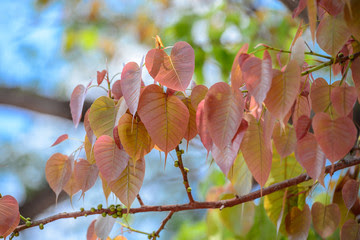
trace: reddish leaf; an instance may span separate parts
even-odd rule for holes
[[[313,225],[316,231],[322,238],[326,238],[332,234],[336,229],[339,224],[340,220],[340,211],[338,205],[334,203],[326,206],[319,202],[315,202],[312,206],[311,212]]]
[[[205,114],[204,109],[205,104],[205,100],[202,100],[198,105],[196,115],[196,124],[197,128],[201,141],[206,149],[207,149],[208,154],[209,153],[213,145],[213,144],[208,128]]]
[[[310,117],[311,109],[310,103],[309,102],[308,97],[307,97],[300,95],[296,98],[295,108],[292,116],[293,124],[296,125],[298,120],[301,116],[305,116]]]
[[[352,35],[358,40],[360,39],[360,2],[357,0],[347,0],[344,9],[344,18],[349,29]]]
[[[112,136],[113,132],[113,129],[115,125],[116,110],[114,102],[111,98],[104,96],[100,97],[94,101],[90,109],[89,117],[90,125],[94,133],[97,137],[104,135]]]
[[[82,111],[84,103],[87,90],[84,86],[80,84],[75,87],[71,95],[70,102],[70,108],[73,121],[73,122],[76,128],[77,127],[81,119]]]
[[[120,83],[124,98],[131,114],[135,114],[137,110],[139,101],[141,85],[141,70],[137,63],[133,62],[128,62],[124,67],[121,75],[121,79]]]
[[[99,171],[98,167],[94,164],[90,164],[87,160],[83,159],[79,159],[81,160],[76,164],[74,168],[75,170],[75,179],[79,186],[82,191],[82,195],[84,195],[86,191],[90,189],[95,183],[97,179]]]
[[[263,129],[263,124],[261,121],[257,121],[252,115],[247,115],[249,125],[246,131],[240,147],[242,151],[245,161],[248,167],[255,179],[259,184],[262,188],[264,186],[269,176],[271,168],[272,158],[272,151],[271,146],[270,139],[265,139]]]
[[[119,121],[118,128],[118,133],[122,144],[125,150],[133,160],[137,160],[144,157],[147,154],[153,149],[154,145],[143,123],[139,121],[139,119],[135,117],[135,119],[131,114],[125,113]]]
[[[74,168],[71,175],[70,179],[67,182],[63,189],[70,197],[70,201],[71,200],[73,195],[77,193],[77,192],[81,190],[81,186],[78,183],[75,178],[75,171],[77,163],[78,162],[74,161]]]
[[[292,207],[290,212],[286,215],[285,222],[286,230],[288,234],[290,239],[294,239],[298,240],[302,239],[306,240],[308,235],[311,223],[311,214],[309,206],[305,204],[302,211],[297,207]]]
[[[294,9],[292,16],[294,18],[298,16],[305,8],[307,3],[306,4],[306,0],[299,0],[298,6]]]
[[[355,87],[351,86],[348,86],[348,84],[344,82],[341,86],[335,86],[331,91],[331,101],[334,108],[337,113],[341,116],[347,116],[352,110],[355,104],[357,97],[357,93]]]
[[[289,124],[285,125],[285,129],[281,129],[280,123],[278,121],[274,128],[273,137],[274,143],[277,151],[281,157],[282,158],[284,158],[294,152],[296,145],[296,135],[295,130],[293,126]]]
[[[193,106],[190,99],[185,97],[182,92],[177,95],[180,96],[178,95],[182,96],[180,98],[182,102],[183,102],[188,109],[189,113],[189,119],[185,134],[184,133],[184,137],[187,141],[187,146],[188,148],[189,141],[194,138],[197,134],[196,119],[196,111]]]
[[[360,103],[360,57],[357,57],[352,63],[351,68],[353,81],[356,89],[358,98],[358,102]]]
[[[119,80],[115,81],[115,82],[112,87],[112,95],[113,95],[115,100],[116,100],[120,99],[123,95],[122,89],[121,86],[121,82],[122,81]]]
[[[347,42],[351,34],[343,18],[342,14],[336,16],[332,16],[327,14],[321,20],[317,30],[316,37],[317,41],[319,45],[325,52],[334,57],[336,56],[338,52],[342,49],[343,45]]]
[[[99,86],[103,81],[107,73],[107,71],[105,70],[100,71],[102,72],[97,71],[97,82]]]
[[[189,44],[185,42],[178,42],[173,46],[170,57],[167,55],[164,50],[160,49],[153,49],[149,51],[146,57],[145,63],[149,73],[156,81],[165,86],[174,90],[181,91],[185,91],[189,85],[191,81],[194,70],[195,62],[195,57],[193,48]]]
[[[55,192],[56,196],[56,201],[59,194],[70,178],[72,173],[71,168],[71,162],[68,156],[64,155],[60,153],[54,153],[48,160],[45,167],[45,172],[47,181],[49,184],[52,190]]]
[[[206,86],[202,85],[197,85],[192,89],[191,96],[191,103],[194,109],[197,110],[198,105],[205,97],[208,91],[208,88]]]
[[[300,68],[295,60],[291,60],[287,66],[284,72],[282,72],[274,76],[272,80],[272,84],[270,89],[265,100],[265,103],[272,115],[278,119],[282,121],[291,108],[297,96],[299,91],[300,81]]]
[[[319,112],[323,112],[329,105],[331,100],[330,97],[330,87],[324,78],[317,78],[313,83],[311,87],[311,91],[310,95],[311,101],[312,110],[316,113]]]
[[[242,76],[242,72],[240,68],[238,58],[239,60],[240,55],[247,52],[248,50],[248,45],[247,43],[243,45],[238,52],[233,62],[231,72],[231,87],[235,89],[239,89],[244,83],[243,77]]]
[[[324,172],[325,168],[326,157],[317,142],[316,139],[312,133],[307,133],[302,139],[297,142],[296,149],[296,158],[303,168],[306,169],[307,173],[314,181],[318,180],[323,186],[324,184],[323,179],[320,178]]]
[[[114,139],[116,146],[120,149],[124,149],[121,143],[118,131],[118,126],[116,126],[115,128],[114,126],[113,133]]]
[[[243,62],[240,66],[246,86],[249,92],[255,99],[257,103],[262,103],[266,97],[267,94],[271,86],[272,78],[272,62],[270,54],[266,50],[264,53],[263,60],[256,57],[250,57],[243,61]]]
[[[349,210],[353,207],[358,197],[359,187],[360,186],[359,182],[353,179],[348,179],[350,180],[346,181],[342,189],[342,194],[345,205]]]
[[[234,163],[235,160],[238,154],[239,149],[246,130],[248,126],[247,122],[244,120],[242,120],[241,124],[236,134],[230,144],[228,144],[225,148],[221,149],[219,148],[215,145],[212,146],[212,150],[211,150],[213,158],[224,174],[226,176],[227,176],[230,169]]]
[[[189,117],[189,111],[182,101],[174,95],[168,96],[163,92],[162,88],[154,84],[146,87],[141,95],[139,105],[138,113],[148,132],[151,138],[156,145],[167,154],[170,151],[174,149],[179,143],[183,137],[187,128]]]
[[[308,116],[304,115],[300,117],[297,122],[295,128],[297,140],[299,140],[303,138],[306,135],[310,128],[312,121]]]
[[[213,141],[220,149],[224,149],[228,144],[230,144],[236,133],[236,132],[240,125],[243,114],[244,105],[242,95],[239,90],[234,90],[227,84],[223,82],[220,82],[213,85],[209,90],[206,96],[204,109],[207,123],[206,124],[208,127],[210,135]]]
[[[6,195],[1,198],[0,199],[0,236],[4,237],[6,240],[6,237],[12,233],[18,225],[20,221],[19,205],[18,204],[17,200],[13,197],[9,195]]]
[[[142,185],[145,173],[145,161],[143,158],[136,161],[134,166],[134,161],[129,161],[127,166],[121,174],[116,180],[109,183],[110,187],[112,191],[128,209],[129,209],[134,200],[139,192]]]
[[[313,42],[315,42],[315,32],[317,24],[317,1],[315,0],[307,0],[307,9],[309,21],[310,29]]]
[[[64,134],[62,135],[57,138],[57,140],[49,147],[52,147],[59,144],[64,141],[68,139],[68,134]]]
[[[96,220],[93,220],[89,226],[88,228],[86,238],[87,236],[87,240],[96,240],[98,239],[96,234],[95,231],[95,224]]]
[[[313,119],[313,127],[316,139],[328,159],[333,163],[342,158],[350,151],[353,146],[356,139],[357,130],[352,120],[347,117],[340,117],[334,120],[332,120],[328,114],[324,113],[317,113]]]
[[[107,182],[110,182],[118,178],[121,173],[126,167],[128,163],[130,157],[124,150],[120,150],[116,145],[114,140],[110,136],[104,135],[97,140],[94,146],[94,152],[96,163],[101,173]]]
[[[318,4],[331,15],[335,16],[342,12],[344,7],[344,3],[343,1],[335,0],[320,0]]]
[[[100,178],[102,182],[102,186],[104,195],[106,199],[106,202],[111,192],[111,190],[107,182],[101,174],[100,172],[99,174]]]
[[[341,236],[340,239],[343,240],[348,240],[352,239],[356,240],[360,239],[360,226],[354,219],[350,219],[346,221],[342,227],[340,235]]]

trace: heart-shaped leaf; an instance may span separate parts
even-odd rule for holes
[[[116,145],[114,140],[110,136],[104,135],[97,140],[94,146],[94,154],[96,162],[100,172],[107,182],[110,182],[118,178],[123,170],[127,167],[130,158],[128,154],[124,150],[120,150]]]
[[[320,178],[324,172],[325,168],[326,157],[317,142],[316,139],[312,133],[307,133],[302,139],[298,140],[296,147],[296,158],[298,162],[302,165],[302,167],[306,169],[307,173],[312,179],[317,180],[324,185],[323,179]]]
[[[70,108],[73,121],[74,124],[76,128],[77,127],[81,119],[82,111],[84,103],[87,90],[87,88],[83,85],[80,84],[75,87],[71,95],[70,102]]]
[[[77,162],[75,160],[74,163],[74,168],[71,175],[70,179],[68,180],[66,184],[63,188],[64,191],[70,196],[70,200],[72,200],[72,196],[77,193],[77,192],[81,190],[81,186],[78,183],[75,178],[75,171]]]
[[[121,82],[120,80],[122,92],[125,99],[126,103],[129,108],[130,113],[134,115],[136,113],[138,106],[140,94],[141,84],[141,70],[137,63],[133,62],[130,62],[125,65],[121,74]]]
[[[75,180],[78,184],[80,188],[82,191],[82,196],[84,195],[86,191],[93,187],[97,179],[99,172],[99,170],[96,164],[90,164],[87,160],[83,159],[79,159],[81,160],[74,166],[75,176]]]
[[[150,137],[143,123],[139,121],[139,120],[136,116],[133,120],[133,116],[131,114],[125,113],[119,121],[118,128],[118,132],[120,139],[122,145],[123,145],[124,149],[134,161],[135,160],[142,158],[152,150],[154,146]]]
[[[304,115],[300,116],[302,117],[299,117],[297,122],[295,126],[296,135],[297,139],[298,140],[302,139],[307,133],[309,130],[311,126],[312,121],[308,116]]]
[[[47,181],[49,184],[52,190],[55,192],[56,196],[56,201],[59,194],[63,188],[69,180],[71,176],[72,172],[71,162],[68,156],[64,155],[60,153],[54,153],[48,160],[45,167],[45,173]]]
[[[232,89],[229,85],[223,82],[219,82],[210,87],[205,99],[205,104],[204,109],[206,117],[207,125],[211,137],[214,143],[218,148],[223,149],[229,144],[230,144],[236,133],[240,125],[243,114],[244,105],[242,95],[240,91],[236,89]]]
[[[191,103],[194,109],[197,110],[198,105],[205,97],[208,91],[208,88],[206,86],[202,85],[197,85],[192,89],[191,96]]]
[[[230,144],[228,144],[225,148],[221,149],[214,145],[213,146],[211,151],[213,156],[216,163],[220,168],[226,177],[235,160],[237,155],[243,138],[246,130],[248,126],[247,122],[243,119],[242,122],[236,134]]]
[[[340,239],[343,240],[348,240],[352,239],[356,240],[360,238],[360,226],[354,219],[350,219],[346,221],[342,227],[340,235],[341,236]]]
[[[347,117],[340,117],[335,120],[331,119],[329,115],[325,113],[320,112],[315,115],[313,119],[313,127],[316,139],[327,158],[333,163],[341,159],[350,151],[353,146],[356,139],[357,130],[352,120]]]
[[[198,105],[196,115],[196,122],[197,130],[199,134],[201,141],[206,149],[207,149],[208,154],[209,153],[213,145],[212,139],[208,130],[206,118],[204,110],[205,104],[205,100],[202,100]]]
[[[326,14],[321,20],[316,33],[316,38],[317,42],[322,49],[331,56],[335,57],[340,50],[341,50],[343,46],[348,40],[351,34],[347,26],[345,20],[344,22],[343,13],[336,16],[328,15],[330,14]]]
[[[103,81],[107,73],[107,70],[102,70],[101,72],[97,71],[97,82],[99,86]]]
[[[341,86],[335,86],[331,91],[331,101],[334,108],[337,113],[341,116],[347,116],[352,110],[355,104],[357,97],[357,93],[355,87],[351,86],[344,82]]]
[[[293,123],[296,127],[297,123],[297,122],[300,117],[305,115],[306,116],[310,117],[311,109],[310,103],[308,97],[307,97],[300,95],[299,95],[296,100],[294,111],[292,117]]]
[[[121,174],[116,180],[109,183],[110,188],[112,191],[128,209],[129,209],[134,200],[139,192],[142,185],[145,173],[145,161],[143,158],[136,161],[134,166],[134,161],[129,161],[127,166]]]
[[[312,110],[316,113],[325,111],[325,110],[329,105],[331,101],[330,94],[330,87],[324,78],[317,78],[313,83],[311,87],[311,91],[310,95],[311,101]]]
[[[346,207],[350,210],[354,205],[358,197],[359,187],[359,182],[353,179],[348,179],[350,180],[346,181],[342,189],[342,196]]]
[[[189,119],[186,131],[184,137],[187,141],[187,149],[188,147],[189,141],[194,138],[197,134],[196,119],[196,111],[193,106],[190,99],[184,96],[183,93],[182,93],[177,94],[177,95],[188,109],[189,113]]]
[[[121,81],[119,80],[117,80],[113,85],[111,90],[115,100],[121,99],[120,98],[123,96],[123,92],[121,88]]]
[[[231,79],[230,77],[231,83],[231,87],[235,89],[239,89],[244,83],[243,76],[242,78],[242,73],[241,69],[239,65],[239,60],[238,60],[241,54],[246,53],[248,50],[249,45],[247,43],[243,45],[238,52],[233,62],[231,72]]]
[[[273,133],[273,138],[275,146],[279,155],[283,158],[289,155],[293,152],[294,152],[296,145],[296,135],[295,130],[293,126],[289,124],[285,125],[285,129],[281,129],[280,123],[278,121],[275,125]]]
[[[302,240],[300,239],[306,240],[309,232],[311,221],[311,214],[309,206],[306,203],[303,208],[303,210],[301,210],[297,207],[292,207],[290,212],[286,215],[285,222],[286,230],[288,234],[290,239]]]
[[[164,50],[160,49],[154,49],[150,50],[146,56],[145,64],[148,71],[153,78],[162,85],[177,91],[185,91],[189,85],[191,81],[194,72],[195,60],[194,50],[188,43],[184,42],[176,42],[173,47],[170,56],[167,55]]]
[[[336,229],[339,224],[340,220],[340,211],[338,205],[333,203],[333,204],[328,205],[324,206],[323,204],[319,202],[315,202],[312,206],[311,212],[313,225],[315,230],[322,238],[326,238],[330,236]]]
[[[295,100],[298,95],[300,84],[300,68],[295,60],[291,60],[284,71],[285,72],[277,73],[273,76],[271,88],[270,89],[265,100],[265,103],[272,115],[278,119],[282,121],[291,108]]]
[[[96,136],[98,138],[103,135],[113,136],[113,128],[115,124],[115,120],[116,112],[114,101],[110,98],[105,96],[100,97],[94,101],[90,109],[89,118],[91,128]]]
[[[347,0],[344,8],[344,18],[346,22],[347,26],[352,34],[353,35],[354,35],[357,40],[360,39],[360,2],[356,0]]]
[[[13,232],[18,225],[20,221],[19,205],[18,204],[17,200],[13,197],[9,195],[6,195],[1,198],[0,199],[0,236],[1,236],[5,238]]]
[[[262,188],[264,186],[269,176],[271,168],[272,158],[272,150],[270,142],[270,139],[265,139],[263,131],[263,124],[261,121],[257,121],[252,115],[247,115],[248,127],[243,138],[241,145],[241,149],[246,163],[248,167],[255,179],[259,184]]]
[[[179,144],[185,133],[187,128],[189,117],[189,111],[182,101],[177,97],[173,95],[169,96],[163,92],[162,88],[157,85],[153,84],[146,87],[141,95],[139,105],[138,113],[148,132],[151,138],[156,145],[167,154],[170,151],[174,149]]]

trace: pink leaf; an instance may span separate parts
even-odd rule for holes
[[[18,204],[17,200],[13,197],[9,195],[6,195],[1,198],[0,199],[0,236],[4,237],[6,240],[6,237],[12,233],[18,225],[20,221],[19,205]]]
[[[243,45],[238,52],[233,62],[231,72],[231,87],[235,89],[239,89],[244,83],[243,77],[242,76],[242,72],[240,68],[238,58],[239,60],[240,55],[247,52],[248,50],[248,45],[247,43]]]
[[[307,133],[310,128],[312,121],[308,116],[304,115],[300,116],[302,117],[299,117],[297,122],[295,126],[297,140],[299,140],[303,138]]]
[[[292,16],[294,18],[296,17],[305,9],[306,5],[306,0],[300,0],[297,7],[294,10]]]
[[[122,81],[119,80],[115,81],[115,82],[112,87],[112,95],[113,95],[115,100],[119,100],[123,95],[123,94],[121,86],[121,82]]]
[[[341,159],[350,151],[354,144],[356,139],[357,130],[352,120],[347,117],[340,117],[334,120],[330,118],[328,114],[320,112],[321,113],[317,113],[313,119],[313,127],[316,139],[328,159],[333,163]]]
[[[198,105],[196,115],[196,122],[197,128],[201,141],[206,149],[207,149],[208,154],[209,153],[213,145],[213,143],[210,134],[208,130],[207,124],[206,117],[204,112],[205,100],[202,100]]]
[[[64,134],[60,136],[59,136],[55,142],[51,145],[51,147],[55,146],[68,139],[68,134]]]
[[[355,104],[357,97],[357,93],[355,87],[351,86],[348,86],[348,84],[344,82],[341,86],[335,86],[331,91],[331,98],[332,104],[336,112],[341,116],[347,116],[352,110]]]
[[[79,159],[81,160],[75,165],[75,179],[78,184],[79,184],[80,188],[82,191],[82,195],[84,195],[86,191],[93,187],[97,179],[99,171],[98,167],[94,164],[90,164],[87,160],[83,159]]]
[[[316,231],[322,238],[326,238],[330,236],[336,229],[339,224],[341,215],[340,212],[338,205],[334,203],[326,206],[319,202],[315,202],[312,207],[311,211],[312,219],[313,224]]]
[[[343,1],[333,0],[320,0],[318,4],[331,15],[335,16],[339,14],[343,11],[344,7],[344,3]]]
[[[81,187],[75,179],[75,171],[77,163],[78,162],[74,161],[74,168],[71,175],[70,179],[67,182],[63,189],[70,197],[70,199],[71,199],[73,195],[77,193],[77,192],[81,190]]]
[[[298,120],[301,116],[305,116],[310,117],[311,109],[310,103],[309,102],[308,97],[307,97],[300,95],[297,98],[295,105],[295,108],[292,116],[293,124],[296,125]]]
[[[73,121],[73,122],[76,128],[77,127],[81,119],[82,111],[84,103],[87,90],[88,89],[84,86],[80,84],[75,87],[72,93],[70,100],[70,108]]]
[[[360,225],[353,219],[348,219],[343,225],[341,230],[340,237],[341,240],[345,240],[354,239],[358,240],[360,237]]]
[[[358,197],[359,187],[359,182],[353,179],[348,179],[350,180],[346,181],[342,189],[342,194],[345,205],[349,210],[353,207]]]
[[[317,24],[317,0],[307,0],[307,9],[309,21],[310,29],[313,42],[315,42],[315,32]]]
[[[107,71],[105,70],[100,71],[102,72],[97,71],[97,82],[99,86],[103,81],[107,73]]]
[[[197,85],[192,89],[191,96],[191,103],[195,110],[197,110],[198,105],[205,97],[208,91],[208,88],[206,86],[202,85]]]
[[[96,240],[98,239],[96,234],[95,231],[95,224],[96,220],[93,220],[89,226],[87,232],[86,239],[89,240]]]
[[[311,87],[311,94],[310,92],[311,104],[312,108],[315,113],[319,112],[323,112],[329,105],[331,100],[330,97],[330,87],[324,78],[317,78],[313,83]]]
[[[236,132],[240,125],[243,114],[244,105],[242,95],[240,91],[236,89],[232,89],[229,85],[223,82],[220,82],[213,85],[209,90],[206,96],[205,101],[205,105],[204,109],[206,117],[207,125],[208,126],[210,135],[214,143],[221,149],[230,144],[236,133]]]
[[[284,158],[294,152],[296,145],[296,135],[295,130],[292,125],[289,124],[285,125],[285,129],[281,129],[280,124],[278,121],[274,128],[273,137],[274,143],[277,151],[281,157],[282,158]]]
[[[96,221],[95,220],[94,228],[96,236],[100,239],[104,240],[108,238],[108,236],[110,233],[116,220],[116,219],[111,216],[107,215],[109,216],[104,217],[100,215],[99,215]]]
[[[353,81],[357,92],[358,100],[359,104],[360,102],[360,57],[357,57],[353,62],[351,66],[352,75]]]
[[[128,62],[123,69],[121,76],[121,87],[126,103],[129,108],[130,113],[134,115],[136,113],[138,106],[140,94],[141,84],[141,72],[140,68],[137,63],[133,62]]]
[[[128,163],[130,157],[124,150],[120,150],[116,145],[114,140],[110,136],[104,135],[97,140],[94,146],[94,152],[96,163],[101,173],[107,182],[110,182],[118,178],[123,170],[125,169]]]

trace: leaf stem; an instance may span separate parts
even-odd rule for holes
[[[130,230],[130,231],[142,234],[149,236],[152,234],[148,233],[147,233],[133,228],[121,222],[118,222],[120,225]]]
[[[328,59],[334,59],[330,56],[329,56],[313,52],[314,51],[308,51],[303,53],[306,55],[316,56]],[[267,46],[263,49],[262,49],[258,51],[265,50],[270,50],[279,52],[288,53],[292,53],[291,51],[287,50],[283,50],[281,49],[268,46]]]
[[[182,174],[183,178],[183,183],[185,187],[185,189],[187,193],[190,203],[194,203],[195,202],[192,195],[191,190],[188,179],[187,174],[187,172],[184,167],[182,159],[182,152],[179,147],[179,144],[176,148],[176,152],[178,161],[178,164]]]

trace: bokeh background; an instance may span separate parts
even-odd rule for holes
[[[194,47],[196,64],[194,82],[209,86],[218,81],[228,81],[233,59],[243,43],[249,43],[252,50],[259,42],[283,49],[288,49],[299,23],[299,19],[292,19],[290,9],[295,7],[290,1],[264,0],[66,0],[0,0],[0,193],[14,195],[21,207],[21,214],[34,219],[41,218],[60,212],[77,210],[81,207],[90,208],[100,203],[108,205],[102,194],[100,181],[80,199],[80,193],[73,196],[72,205],[65,193],[60,194],[59,202],[55,206],[55,195],[46,183],[44,170],[46,161],[55,151],[69,154],[82,144],[85,133],[82,125],[75,129],[70,119],[69,100],[73,88],[78,84],[87,84],[91,80],[96,81],[96,72],[108,68],[110,76],[120,73],[124,64],[130,61],[139,62],[154,45],[154,37],[159,34],[165,46],[170,46],[179,41],[186,41]],[[164,157],[154,150],[146,158],[146,174],[143,187],[140,192],[145,204],[160,204],[183,203],[187,201],[184,191],[180,171],[172,166],[176,154],[171,153],[164,170]],[[197,199],[203,200],[208,189],[214,185],[222,185],[226,180],[215,164],[211,164],[211,159],[206,160],[206,153],[200,146],[199,139],[194,139],[190,144],[184,162],[190,169],[190,182]],[[207,239],[206,210],[176,213],[161,234],[161,239]],[[88,224],[97,217],[83,217],[75,220],[71,219],[60,220],[45,226],[45,231],[34,228],[21,232],[19,239],[85,239]],[[132,227],[147,232],[156,231],[166,213],[143,213],[128,217],[128,222]],[[122,234],[129,239],[146,239],[146,236],[128,232],[117,223],[110,236]],[[101,88],[91,88],[87,97],[87,103],[104,94]],[[71,139],[55,147],[49,147],[63,133],[68,133]],[[118,203],[111,195],[107,203]],[[144,72],[144,80],[151,81],[150,77]],[[139,206],[136,201],[132,206]]]

